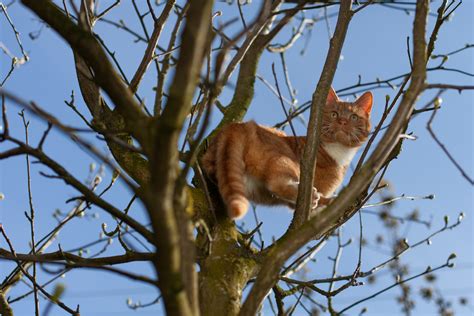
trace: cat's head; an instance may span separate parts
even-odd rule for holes
[[[340,100],[331,86],[327,99],[326,104],[323,109],[321,137],[322,141],[332,143],[337,142],[350,147],[358,147],[366,140],[369,134],[371,126],[370,121],[370,115],[372,107],[373,99],[371,92],[366,92],[354,102],[345,102]]]

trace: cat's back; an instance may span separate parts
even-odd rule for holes
[[[221,129],[215,137],[208,148],[217,147],[221,143],[225,142],[231,146],[233,141],[244,140],[246,144],[253,144],[257,142],[262,142],[268,144],[277,141],[283,142],[282,138],[287,136],[285,133],[276,129],[258,124],[253,120],[246,122],[239,122],[231,123]]]
[[[276,129],[270,127],[259,125],[254,120],[246,122],[239,122],[231,123],[221,129],[211,142],[206,152],[202,158],[202,164],[207,173],[211,175],[215,173],[217,160],[224,159],[223,155],[232,153],[237,151],[243,153],[242,161],[243,160],[253,163],[266,160],[266,153],[278,151],[291,153],[291,150],[284,139],[286,135],[285,133]]]
[[[231,123],[221,128],[212,140],[209,145],[201,160],[202,166],[207,173],[212,176],[215,175],[216,169],[216,164],[218,159],[222,159],[223,152],[222,148],[231,146],[232,143],[241,143],[238,139],[245,138],[256,133],[256,129],[258,126],[254,121],[242,123],[240,122]]]
[[[231,123],[223,132],[229,134],[228,137],[236,141],[236,144],[240,139],[242,144],[245,144],[245,156],[248,157],[254,154],[260,154],[266,151],[272,151],[286,147],[285,137],[288,136],[283,132],[273,128],[257,124],[254,120],[242,123]],[[233,145],[232,141],[228,141],[228,145]]]
[[[241,135],[261,137],[285,137],[286,135],[284,132],[274,128],[262,125],[257,124],[254,120],[251,120],[246,122],[237,122],[231,123],[224,127],[219,133],[224,135],[227,134],[237,133]]]

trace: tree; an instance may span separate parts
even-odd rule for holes
[[[384,190],[384,175],[393,160],[399,156],[405,141],[415,138],[407,132],[412,119],[423,112],[431,115],[426,128],[471,185],[473,181],[435,134],[431,125],[440,106],[439,96],[446,90],[472,90],[474,86],[445,83],[429,83],[426,73],[446,70],[447,55],[433,55],[439,30],[462,3],[444,0],[432,5],[428,0],[412,2],[388,1],[265,1],[261,4],[247,4],[254,10],[243,13],[244,4],[239,1],[228,9],[239,13],[239,19],[219,18],[221,11],[215,11],[213,1],[191,1],[182,3],[171,0],[163,4],[131,0],[145,34],[138,33],[125,22],[106,19],[122,2],[116,1],[102,11],[95,0],[53,2],[46,0],[21,0],[22,8],[29,10],[67,42],[72,51],[80,92],[89,113],[80,113],[74,92],[66,104],[83,119],[86,127],[76,128],[35,102],[28,102],[3,87],[18,66],[28,62],[28,55],[24,49],[14,23],[8,14],[8,5],[2,5],[2,11],[18,41],[22,58],[12,57],[12,66],[2,83],[3,130],[1,141],[11,147],[0,152],[0,160],[26,155],[29,210],[26,215],[30,226],[31,252],[18,253],[9,237],[9,227],[0,227],[6,246],[1,249],[0,256],[16,265],[3,281],[0,291],[0,314],[12,315],[12,300],[7,298],[8,291],[21,280],[32,286],[36,315],[40,314],[40,296],[72,315],[79,315],[79,309],[61,302],[61,286],[52,292],[38,281],[38,266],[60,266],[55,275],[84,267],[107,272],[155,287],[161,293],[153,303],[162,302],[168,315],[254,315],[261,309],[265,299],[274,300],[278,315],[292,314],[305,299],[312,302],[311,314],[321,310],[337,316],[367,300],[358,301],[341,309],[334,307],[333,298],[388,265],[395,277],[394,286],[400,286],[403,292],[400,301],[404,313],[410,314],[414,304],[405,283],[412,279],[453,265],[454,253],[442,263],[412,277],[407,275],[399,259],[402,253],[431,241],[431,236],[411,245],[399,236],[396,223],[400,218],[391,213],[391,203],[407,197],[388,197]],[[304,151],[297,207],[285,233],[268,246],[254,238],[260,234],[261,223],[250,231],[229,220],[214,184],[207,180],[200,167],[199,159],[218,130],[229,123],[243,120],[254,98],[258,67],[269,54],[280,54],[290,101],[284,97],[273,65],[274,85],[262,79],[276,94],[287,118],[276,126],[283,128],[310,111],[307,129],[308,141]],[[377,88],[394,88],[394,94],[387,96],[384,110],[346,186],[323,212],[309,220],[312,183],[320,130],[321,109],[335,75],[352,19],[375,6],[383,6],[414,13],[412,34],[407,41],[408,72],[390,79],[358,83],[338,90],[351,95]],[[341,236],[341,226],[369,205],[369,199],[380,194],[386,199],[380,205],[380,217],[395,238],[390,258],[370,270],[362,270],[361,251],[364,242],[361,230],[358,262],[352,274],[338,275],[337,270],[340,253],[346,245]],[[314,77],[314,92],[310,101],[299,106],[285,66],[285,53],[315,25],[329,22],[333,16],[337,19],[320,75]],[[90,215],[90,208],[96,208],[110,215],[117,224],[111,231],[103,224],[103,240],[119,239],[120,254],[106,255],[107,246],[96,255],[74,254],[78,249],[47,251],[59,233],[78,217]],[[77,192],[69,201],[75,205],[67,215],[59,212],[57,225],[38,240],[30,168],[32,158],[50,171],[40,173],[43,177],[60,180]],[[52,130],[59,131],[113,172],[109,185],[99,191],[102,176],[91,169],[91,179],[85,183],[44,150]],[[111,24],[147,46],[131,80],[104,37],[93,30],[100,23]],[[291,277],[325,246],[329,240],[337,240],[333,273],[324,279],[304,279]],[[6,106],[8,102],[26,110],[20,113],[27,137],[24,141],[10,132]],[[48,126],[35,146],[30,143],[28,115],[44,120]],[[125,209],[105,195],[118,181],[127,188],[130,199]],[[149,102],[141,97],[140,84],[145,76],[154,75],[154,101]],[[126,267],[133,262],[144,262],[153,266],[153,273],[143,274]],[[439,91],[425,107],[415,109],[417,99],[429,90]],[[432,236],[458,226],[464,214],[453,224],[446,218],[444,227],[433,232]],[[232,89],[230,101],[225,107],[220,100],[226,86]],[[213,107],[220,111],[219,123],[207,134],[213,118]],[[441,293],[437,303],[441,314],[450,312]],[[130,210],[140,203],[147,214],[145,220]],[[164,48],[159,43],[165,29],[172,31]],[[432,28],[426,26],[430,10],[436,7]],[[306,18],[307,11],[323,12],[323,18]],[[127,240],[131,235],[143,246],[138,251]],[[97,148],[97,142],[105,144],[112,157]],[[287,25],[296,20],[299,26],[290,33]],[[421,222],[417,214],[413,213],[406,221]],[[291,36],[282,44],[274,44],[281,36]],[[430,58],[443,60],[433,67]],[[48,314],[53,305],[46,305],[43,314]],[[330,284],[327,291],[318,286],[322,283]],[[427,287],[424,296],[434,297]],[[298,252],[309,243],[310,248],[302,253]],[[471,44],[452,53],[470,49]],[[97,135],[98,139],[90,138],[87,133]],[[236,83],[230,83],[234,72]]]

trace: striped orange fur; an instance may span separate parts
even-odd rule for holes
[[[242,218],[248,210],[249,200],[259,204],[272,205],[286,205],[294,209],[296,201],[300,172],[300,160],[306,140],[305,136],[288,136],[283,132],[273,128],[261,126],[252,121],[244,123],[232,123],[223,128],[215,137],[202,159],[202,165],[208,176],[216,182],[220,193],[227,207],[229,217],[233,219]],[[313,207],[328,204],[331,196],[342,182],[349,163],[357,150],[367,138],[370,130],[370,114],[372,106],[372,94],[368,91],[353,103],[341,102],[331,87],[323,113],[323,119],[321,129],[321,144],[319,148],[314,182]]]

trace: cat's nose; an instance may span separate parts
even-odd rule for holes
[[[347,125],[348,121],[348,120],[344,118],[340,118],[338,121],[339,124],[342,125]]]

